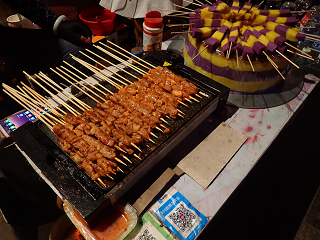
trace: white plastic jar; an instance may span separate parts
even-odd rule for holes
[[[161,50],[162,41],[163,33],[163,18],[161,17],[161,13],[157,11],[151,11],[147,13],[143,23],[143,51]]]

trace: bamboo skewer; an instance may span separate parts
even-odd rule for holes
[[[143,59],[136,56],[128,51],[124,49],[112,42],[108,40],[107,41],[107,42],[113,45],[126,52],[130,54],[130,55],[135,57],[145,63],[154,68],[155,68],[157,67],[147,61]],[[105,46],[106,46],[106,45],[100,42],[100,44],[101,44]]]
[[[227,62],[229,51],[229,49],[228,49],[226,54],[225,57],[225,67],[227,67]]]
[[[119,73],[115,72],[107,67],[107,66],[103,65],[106,69],[107,68],[107,70],[120,77],[125,80],[130,84],[133,83],[121,75]],[[93,54],[103,60],[107,62],[112,65],[113,65],[113,63],[109,61],[106,59],[105,59],[97,54],[88,49],[86,49],[87,51]],[[121,67],[120,69],[122,70]]]
[[[122,168],[117,167],[117,170],[122,172],[123,173],[125,172],[121,169]]]
[[[160,120],[169,125],[169,123],[162,118],[160,118]]]
[[[178,112],[184,115],[187,115],[179,109],[177,109]]]
[[[288,49],[287,51],[291,53],[293,53],[300,56],[310,60],[314,61],[315,59],[309,57],[303,54],[302,54],[295,52],[292,51]]]
[[[299,13],[310,12],[314,12],[317,10],[304,10],[302,11],[290,11],[290,13]]]
[[[106,184],[99,178],[98,179],[99,183],[105,188],[107,188]],[[108,174],[106,174],[107,176],[113,180],[115,180]]]
[[[284,81],[285,79],[285,78],[279,70],[278,67],[271,59],[265,52],[264,50],[263,52],[265,56],[266,56],[268,60],[275,69],[283,79]]]
[[[152,132],[149,134],[158,139],[158,137]]]
[[[22,87],[26,89],[39,99],[41,99],[44,105],[49,106],[53,109],[55,109],[58,113],[58,111],[62,113],[61,115],[63,116],[64,115],[68,113],[66,112],[52,103],[47,99],[41,95],[36,92],[31,88],[22,82],[20,83],[24,86]]]
[[[83,62],[83,64],[87,65],[91,68],[95,70],[99,73],[102,74],[105,79],[107,79],[113,83],[110,84],[114,84],[117,89],[121,89],[123,86],[110,79],[111,77],[117,81],[121,81],[110,74],[105,72],[94,65],[89,64],[89,63],[84,61],[80,59],[79,60]],[[126,83],[125,83],[121,82],[125,85],[129,85]]]
[[[126,151],[120,147],[116,145],[114,145],[115,147],[116,148],[124,153],[127,153],[127,151]]]
[[[194,12],[194,10],[189,8],[178,5],[173,3],[174,6],[178,7],[189,10],[189,11]]]
[[[108,82],[112,85],[118,89],[122,88],[121,87],[121,86],[114,82],[104,75],[97,70],[90,64],[72,55],[72,58],[90,70],[97,74]]]
[[[132,68],[132,69],[141,74],[141,75],[148,74],[147,72],[142,70],[130,63],[123,59],[119,57],[118,57],[110,52],[106,51],[104,52],[106,53],[110,56],[114,58],[128,67]]]
[[[23,97],[30,100],[34,106],[38,106],[36,107],[41,108],[42,104],[42,102],[40,102],[30,96],[30,95],[23,91],[25,93]],[[50,111],[50,113],[47,112],[46,115],[47,113],[49,117],[54,117],[50,115],[52,114],[51,113],[58,115],[59,118],[62,115],[60,114],[54,110],[55,111],[51,111],[49,107],[47,107]],[[54,119],[58,122],[62,124],[66,123],[65,122],[64,120],[56,119]],[[22,94],[17,91],[13,89],[11,89],[19,94]],[[22,89],[18,86],[16,87],[20,88],[18,89],[22,91],[24,89]]]
[[[106,68],[106,66],[99,62],[95,60],[86,54],[81,51],[78,51],[85,56],[98,64],[103,67]],[[109,75],[107,76],[114,79],[115,79],[115,80],[120,82],[124,85],[127,85],[127,83],[125,83],[119,79],[118,79],[112,75],[101,71],[101,73]],[[131,83],[132,82],[128,83],[131,84]]]
[[[286,59],[288,61],[297,68],[299,69],[300,67],[296,64],[294,63],[283,54],[279,51],[277,49],[276,52]]]
[[[188,14],[192,12],[186,12],[177,10],[169,9],[158,9],[164,11],[168,11],[181,13]]]
[[[200,94],[208,98],[211,97],[206,94],[202,92],[199,92]]]
[[[33,95],[34,94],[30,94],[30,92],[26,92],[24,91],[26,95],[25,97],[29,99],[34,103],[39,105],[42,106],[44,105],[42,101],[37,100]],[[49,107],[51,106],[46,105],[45,107],[51,112],[55,115],[61,118],[62,117],[64,116],[58,112],[53,108]],[[23,89],[19,86],[16,87],[22,91],[27,89]]]
[[[134,156],[140,160],[142,160],[138,155],[134,153]]]
[[[70,101],[71,102],[77,107],[83,111],[87,109],[85,108],[84,108],[70,98],[65,94],[64,94],[57,89],[50,83],[46,81],[40,76],[36,74],[34,75],[36,76],[50,87],[58,93],[56,94],[61,94],[62,96],[63,97]],[[60,87],[59,84],[58,86]]]
[[[109,46],[105,44],[100,42],[100,44],[101,44],[109,49],[110,49],[115,52],[125,57],[126,58],[131,59],[131,57],[126,55],[126,54],[123,53],[114,49]],[[144,64],[143,65],[140,61],[136,61],[136,63],[145,68],[149,70],[152,69],[150,68]],[[125,50],[124,48],[123,50]],[[133,56],[135,56],[134,54]],[[141,58],[140,60],[142,60]]]
[[[167,27],[171,27],[182,26],[190,26],[194,24],[192,23],[184,23],[180,24],[166,24]]]
[[[128,162],[132,164],[132,161],[127,157],[123,155],[122,157],[128,161]]]
[[[160,124],[161,127],[165,128],[167,127],[162,124]]]
[[[4,149],[5,149],[11,146],[16,144],[16,142],[14,142],[4,147]]]
[[[202,5],[203,4],[198,4],[187,0],[183,0],[183,1],[196,5],[201,7]]]
[[[108,82],[119,90],[122,86],[116,83],[110,79],[106,76],[104,75],[104,71],[103,73],[100,69],[98,69],[94,66],[93,66],[90,64],[80,59],[78,59],[78,61],[96,73],[100,75],[102,75],[103,78],[107,79]]]
[[[63,114],[62,114],[58,112],[58,108],[56,110],[56,106],[51,106],[53,105],[49,103],[49,101],[36,92],[31,88],[26,85],[22,82],[21,82],[23,86],[23,89],[30,95],[36,99],[44,105],[51,111],[55,111],[57,114],[58,115],[62,117],[62,115],[67,113],[62,110],[63,109],[59,109]]]
[[[154,128],[158,130],[161,132],[162,132],[164,131],[160,128],[158,127]]]
[[[136,56],[126,50],[122,48],[114,43],[108,40],[107,40],[109,43],[126,52],[135,57]],[[145,60],[138,57],[136,58],[140,59],[143,62],[154,68],[155,68],[157,67],[152,64],[146,61]],[[100,47],[96,46],[97,47],[101,50],[106,52],[104,53],[106,53],[108,52],[104,49]],[[208,97],[207,95],[201,92],[198,92],[204,96]],[[105,46],[111,48],[105,44],[100,42],[100,44],[104,45]],[[187,105],[184,106],[188,107]],[[140,79],[138,78],[137,78],[138,80]],[[114,48],[113,50],[115,51]],[[139,62],[138,60],[137,63]],[[118,53],[120,53],[119,51]]]
[[[17,84],[17,87],[26,97],[27,95],[30,96],[26,91],[19,86]]]
[[[131,73],[127,71],[124,69],[123,69],[115,64],[111,62],[109,63],[111,64],[120,70],[131,76],[136,79],[139,80],[139,78]],[[107,50],[106,50],[99,46],[95,46],[94,44],[95,47],[104,52],[107,53]]]
[[[196,2],[202,5],[203,3],[198,0],[195,0]]]
[[[11,94],[5,90],[3,91],[5,92],[10,96],[24,107],[27,109],[32,109],[33,112],[37,117],[40,120],[52,131],[53,131],[53,125],[56,125],[45,116],[40,114],[36,108],[28,106],[31,104],[23,100],[18,95],[14,95],[17,97],[16,99],[13,95],[15,94],[11,93]],[[115,160],[127,166],[127,165],[120,160],[121,159],[115,158]],[[99,177],[98,180],[98,181],[104,185],[105,187],[105,185]],[[109,177],[112,179],[114,179],[108,174],[105,175]],[[20,102],[17,98],[19,98],[22,102]],[[27,104],[28,107],[26,107]],[[56,117],[55,119],[57,120]],[[120,167],[119,169],[121,170]],[[25,103],[26,105],[24,105]]]
[[[141,152],[143,151],[138,147],[138,146],[133,143],[130,144],[133,146]]]
[[[313,51],[320,52],[320,50],[319,50],[312,48],[306,48],[312,50]]]
[[[80,104],[86,108],[87,108],[87,110],[91,108],[90,106],[79,99],[67,91],[56,83],[51,79],[44,74],[44,73],[41,72],[38,74],[54,85],[64,92],[73,99]]]
[[[210,46],[208,45],[206,45],[203,49],[196,54],[192,59],[192,61],[206,49]]]
[[[238,50],[236,48],[236,55],[237,67],[239,70],[239,61],[238,54]]]
[[[106,88],[97,81],[91,77],[89,76],[88,76],[73,66],[67,62],[65,61],[63,61],[63,62],[75,70],[81,74],[85,77],[89,79],[105,90],[110,93],[113,94],[110,90]]]
[[[253,72],[255,72],[255,70],[252,63],[250,58],[248,54],[247,53],[247,57],[250,64]]]
[[[264,1],[264,0],[260,2],[259,6],[261,6],[261,5]]]
[[[80,82],[81,81],[78,81],[63,71],[57,67],[56,69],[63,73],[64,74],[77,83],[92,93],[96,96],[98,97],[105,102],[105,99],[96,93],[88,87]]]
[[[228,60],[230,56],[230,55],[233,42],[230,43],[229,51],[227,57]]]
[[[314,37],[315,38],[319,38],[320,36],[318,35],[310,34],[306,33],[302,33],[308,36]]]
[[[92,65],[85,61],[72,55],[72,58],[82,65],[90,70],[101,77],[102,78],[118,89],[122,88],[121,87],[121,86],[110,79],[107,76],[103,74],[101,70]],[[109,90],[108,90],[109,92],[111,91]]]
[[[320,41],[320,39],[318,39],[311,37],[306,36],[305,40],[306,38],[306,40],[319,43]]]
[[[48,92],[51,97],[62,105],[67,109],[74,115],[76,115],[74,116],[81,114],[78,112],[63,101],[62,99],[55,95],[43,86],[37,81],[32,77],[24,71],[22,72],[30,78],[28,79],[30,79],[36,83],[43,89],[47,92]]]
[[[114,57],[118,60],[120,61],[123,60],[122,64],[123,63],[127,63],[127,62],[124,60],[118,57],[117,57],[111,53],[106,51],[106,53],[113,57]],[[139,71],[143,71],[141,70],[137,70],[137,68],[135,67],[133,67],[133,65],[128,63],[130,65],[129,67],[130,67],[139,72]],[[189,106],[184,103],[180,101],[178,102],[186,106],[187,107]],[[146,72],[144,72],[144,74],[149,74]],[[188,99],[184,99],[186,100],[192,102]]]
[[[180,103],[186,106],[187,107],[189,106],[184,103],[180,101],[177,101]],[[192,102],[188,99],[186,99],[186,100]],[[179,116],[184,117],[182,115]],[[132,65],[131,64],[131,66],[132,66]],[[152,140],[151,139],[151,141],[152,141]]]
[[[50,124],[42,118],[41,114],[37,113],[37,111],[33,111],[37,118],[40,120],[52,131],[52,125]],[[22,102],[15,97],[11,93],[4,89],[3,92],[4,92],[11,97],[16,101],[22,106],[26,109],[31,109],[28,107]]]
[[[95,89],[104,95],[105,95],[105,92],[104,92],[91,83],[90,83],[84,79],[83,79],[79,76],[70,70],[66,68],[63,66],[61,66],[61,68],[67,71],[71,74],[78,78],[79,79],[81,80],[79,81],[83,81],[94,88]]]
[[[312,56],[304,52],[298,48],[286,42],[284,42],[285,44],[289,46],[302,53],[303,54],[308,55],[306,56],[312,57]]]
[[[55,70],[51,68],[50,68],[52,71],[64,79],[79,90],[81,91],[93,100],[97,102],[100,102],[88,93],[75,84],[71,82],[71,81]],[[58,68],[56,68],[60,71],[62,71]]]
[[[190,98],[191,99],[195,101],[198,102],[200,101],[198,100],[197,99],[192,97],[191,95]]]
[[[37,102],[35,104],[33,101],[35,99],[33,99],[27,95],[25,95],[18,91],[5,84],[3,84],[3,87],[8,91],[9,91],[23,102],[25,102],[28,106],[37,110],[41,108],[39,105],[42,105]],[[64,124],[64,121],[62,121],[56,118],[49,113],[47,111],[47,116],[51,118],[57,122]],[[31,101],[27,101],[26,99],[30,99]]]
[[[114,159],[118,162],[126,166],[128,165],[119,159],[120,158],[115,157]]]
[[[187,18],[189,19],[189,17],[178,15],[180,14],[175,14],[177,15],[169,15],[169,17],[174,17]],[[183,13],[182,15],[184,15]]]
[[[192,31],[179,31],[181,32],[177,31],[179,32],[171,32],[171,34],[179,34],[188,33],[192,33]]]
[[[267,58],[272,65],[278,69],[279,68],[277,64],[263,51],[264,55],[266,55]]]

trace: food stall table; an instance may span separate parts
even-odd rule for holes
[[[206,190],[186,174],[183,174],[173,185],[188,201],[208,219],[212,220],[216,214],[223,205],[263,155],[282,130],[300,108],[311,92],[315,88],[316,84],[304,83],[302,91],[294,99],[287,103],[273,108],[257,109],[249,109],[239,108],[230,118],[226,118],[224,122],[234,129],[248,137],[246,142],[232,158]],[[38,174],[44,179],[57,195],[61,198],[64,198],[55,187],[47,179],[27,155],[25,157]],[[210,115],[203,125],[206,126],[217,119]],[[207,141],[204,146],[210,148],[210,142]],[[209,129],[201,129],[201,131],[206,131]],[[167,47],[164,42],[163,48]],[[169,154],[166,158],[171,158]],[[19,148],[18,144],[16,147]]]

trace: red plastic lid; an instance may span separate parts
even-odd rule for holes
[[[144,21],[146,26],[152,28],[161,28],[163,25],[163,18],[161,17],[161,13],[157,11],[151,11],[147,13],[145,18]]]

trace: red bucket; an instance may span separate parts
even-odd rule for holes
[[[87,25],[88,25],[94,35],[98,35],[98,36],[111,34],[110,33],[113,31],[114,27],[114,21],[116,14],[105,8],[101,7],[94,7],[90,8],[87,8],[83,9],[79,15],[79,18]]]

